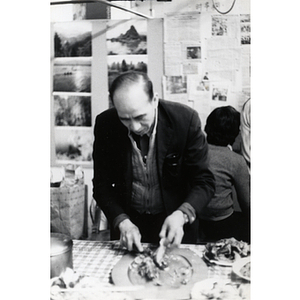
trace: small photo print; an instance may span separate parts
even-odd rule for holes
[[[147,21],[145,20],[132,19],[124,22],[116,21],[109,21],[107,27],[107,37],[106,41],[108,55],[143,55],[147,54]]]
[[[56,23],[53,25],[54,33],[54,57],[92,57],[92,24],[89,22],[69,22],[67,23]]]
[[[217,101],[227,101],[227,99],[228,89],[224,88],[213,88],[212,91],[212,100]]]
[[[187,77],[185,76],[166,76],[166,89],[167,93],[174,94],[178,94],[187,93]]]
[[[53,91],[58,92],[91,92],[91,59],[81,59],[75,60],[59,59],[54,62],[53,73]]]
[[[110,56],[107,58],[108,68],[108,76],[109,86],[110,86],[113,80],[119,75],[124,72],[131,71],[129,70],[136,71],[147,73],[148,62],[148,58],[147,55],[137,55],[131,56],[127,55],[121,56]]]
[[[212,16],[212,36],[227,36],[227,27],[228,25],[227,18],[215,16]]]
[[[91,126],[91,96],[84,96],[62,95],[54,95],[54,108],[55,126],[80,126],[87,127]]]
[[[93,136],[91,128],[77,128],[71,127],[67,128],[63,127],[55,127],[55,148],[56,158],[57,162],[68,162],[66,163],[75,162],[82,162],[91,163],[92,159]]]
[[[242,45],[247,44],[251,44],[251,27],[250,18],[250,14],[242,14],[240,17],[241,36],[241,43]]]
[[[189,59],[201,59],[201,47],[199,46],[187,46],[186,51],[186,58]]]

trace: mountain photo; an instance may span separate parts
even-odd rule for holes
[[[54,27],[54,57],[88,57],[92,56],[92,31],[91,24],[85,23],[87,24],[81,23],[80,27],[76,24],[65,23],[59,24],[61,23],[56,23]]]
[[[107,32],[107,55],[137,55],[141,54],[143,55],[147,54],[147,24],[145,20],[130,20],[124,24],[119,24],[114,21],[110,21],[108,25]]]

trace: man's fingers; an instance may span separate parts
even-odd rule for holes
[[[172,246],[179,246],[181,243],[183,236],[183,232],[179,230],[180,231],[177,231],[174,237],[172,244]]]
[[[161,230],[159,234],[159,236],[162,240],[162,238],[166,238],[167,228],[168,227],[164,224],[166,223],[164,223]]]
[[[143,252],[144,250],[141,243],[141,237],[139,233],[138,235],[134,235],[133,239],[133,243],[136,247],[139,252]]]

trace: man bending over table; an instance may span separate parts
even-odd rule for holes
[[[158,99],[158,95],[153,92],[152,82],[145,73],[133,72],[126,72],[117,77],[113,82],[109,92],[114,107],[107,110],[97,116],[94,131],[95,138],[93,152],[94,167],[93,190],[93,196],[109,221],[111,233],[111,239],[120,239],[121,243],[130,251],[135,248],[139,251],[144,251],[141,242],[158,243],[160,238],[165,238],[165,245],[177,246],[182,243],[196,243],[198,232],[196,220],[199,214],[214,195],[214,178],[208,166],[207,155],[208,147],[197,112],[187,106],[181,104]]]

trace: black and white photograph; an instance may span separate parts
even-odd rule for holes
[[[222,101],[226,102],[227,101],[227,97],[228,89],[224,88],[218,88],[214,87],[212,90],[212,100],[217,101]]]
[[[107,59],[108,77],[109,83],[109,87],[114,79],[119,75],[125,72],[130,71],[135,71],[147,73],[148,62],[148,58],[147,55],[120,55],[116,56],[108,56]]]
[[[186,76],[167,76],[166,79],[166,91],[170,93],[171,94],[179,94],[186,93],[187,91],[187,83]]]
[[[55,145],[56,160],[58,161],[77,164],[79,163],[83,164],[90,163],[92,159],[92,145],[93,141],[92,132],[90,128],[77,128],[71,127],[67,128],[63,127],[55,127],[55,138],[56,136]]]
[[[217,16],[212,16],[212,36],[227,36],[227,18],[222,16],[221,17]]]
[[[107,32],[106,36],[107,40],[107,55],[136,55],[140,54],[144,55],[147,54],[147,20],[134,19],[136,20],[130,20],[124,23],[121,23],[117,21],[109,21],[107,25]]]
[[[250,18],[250,14],[245,14],[247,15],[241,15],[240,23],[241,29],[241,44],[251,44],[251,27]]]
[[[91,58],[86,59],[82,58],[72,59],[63,58],[61,59],[56,59],[54,63],[53,70],[53,91],[58,92],[91,92]]]
[[[61,95],[54,95],[54,106],[55,126],[80,126],[87,127],[91,126],[92,122],[91,117],[91,96]]]
[[[91,30],[92,26],[89,22],[83,23],[70,22],[66,23],[56,23],[54,26],[54,57],[92,57],[92,34]]]
[[[50,278],[50,300],[108,299],[115,300],[243,300],[268,299],[252,295],[253,267],[252,202],[261,203],[267,201],[266,197],[254,198],[250,184],[253,174],[251,151],[251,107],[252,103],[251,68],[251,19],[250,0],[182,0],[162,1],[141,1],[51,1],[50,40],[50,188],[48,231],[44,233],[50,242],[50,273],[47,277],[47,286]],[[261,103],[268,100],[255,97],[254,101]]]
[[[201,59],[201,47],[199,46],[187,46],[186,51],[186,58],[189,59]]]

